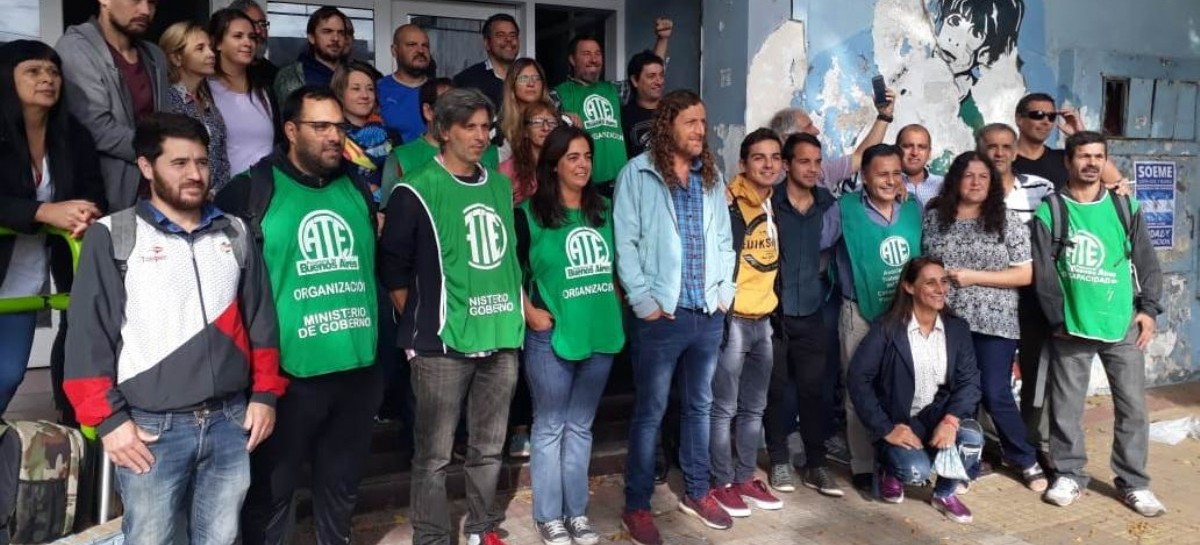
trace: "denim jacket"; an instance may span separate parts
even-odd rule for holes
[[[613,216],[617,271],[627,299],[637,317],[644,318],[661,308],[665,314],[674,314],[680,297],[682,282],[682,251],[673,202],[666,184],[651,162],[648,151],[629,161],[620,172],[616,181]],[[723,177],[718,173],[718,182],[704,193],[703,218],[705,246],[705,313],[729,310],[735,290],[733,275],[736,258],[733,248],[729,213],[725,201],[726,185]]]

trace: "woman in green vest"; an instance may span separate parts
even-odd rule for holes
[[[524,353],[525,371],[534,402],[531,470],[534,495],[534,519],[540,536],[545,543],[596,544],[600,539],[585,517],[588,500],[588,470],[592,441],[591,427],[614,357],[624,344],[620,303],[615,287],[611,205],[591,183],[593,140],[578,127],[559,126],[547,137],[537,167],[537,191],[515,211],[518,253],[524,272],[525,289],[524,308],[527,326]]]

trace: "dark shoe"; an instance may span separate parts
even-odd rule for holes
[[[654,484],[663,484],[667,482],[670,469],[665,456],[656,455],[655,461]]]
[[[629,535],[632,542],[636,545],[662,545],[663,542],[660,534],[656,527],[653,517],[649,510],[638,510],[636,511],[625,511],[622,515],[622,527]]]
[[[772,464],[769,477],[770,486],[779,492],[792,493],[795,489],[790,467],[785,463],[781,464]]]
[[[825,442],[826,452],[826,459],[845,465],[849,465],[851,457],[846,440],[839,435],[834,435]]]
[[[707,495],[695,500],[685,496],[679,505],[681,511],[700,520],[708,527],[722,530],[730,528],[733,522],[730,516],[718,503],[714,497],[714,493],[711,489]]]
[[[745,503],[733,485],[718,485],[710,490],[709,494],[724,511],[733,517],[748,517],[751,513],[749,506]]]
[[[572,542],[572,538],[561,519],[553,519],[547,522],[541,523],[534,521],[537,533],[544,545],[570,545]]]
[[[844,492],[836,483],[828,469],[824,467],[816,467],[805,470],[802,482],[804,486],[818,491],[824,495],[834,497],[844,497]]]
[[[1031,490],[1039,493],[1043,492],[1048,488],[1049,482],[1045,474],[1040,465],[1035,462],[1032,466],[1020,470],[1020,474],[1025,486]]]
[[[770,493],[766,485],[760,479],[752,479],[751,481],[733,484],[732,489],[740,496],[743,501],[760,509],[767,510],[778,510],[783,508],[783,502],[777,497]]]
[[[600,539],[600,535],[590,526],[590,522],[586,516],[578,516],[574,517],[569,517],[566,521],[566,528],[575,545],[595,545],[599,543]]]
[[[967,507],[957,496],[953,494],[944,498],[940,498],[935,496],[931,499],[931,505],[949,519],[955,522],[966,524],[972,522],[973,518],[971,511]]]
[[[896,477],[885,471],[880,471],[880,497],[884,502],[891,503],[901,503],[904,499],[904,485],[902,481]]]
[[[875,488],[875,475],[868,473],[861,473],[852,475],[852,484],[856,491],[865,499],[869,501],[877,500]]]

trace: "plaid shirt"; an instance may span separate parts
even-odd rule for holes
[[[687,188],[672,184],[670,191],[676,214],[677,229],[681,240],[682,254],[682,286],[679,307],[695,310],[705,309],[705,245],[703,221],[703,203],[704,195],[703,180],[696,164],[689,172]]]

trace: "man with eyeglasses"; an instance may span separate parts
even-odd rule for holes
[[[349,57],[349,45],[353,35],[353,30],[349,19],[338,7],[326,6],[315,11],[309,18],[306,31],[308,46],[300,54],[297,61],[280,69],[274,81],[274,91],[281,105],[294,90],[307,85],[329,86],[335,72]],[[256,35],[265,28],[256,25]]]
[[[384,377],[376,364],[377,314],[375,270],[375,216],[372,196],[341,171],[344,117],[338,99],[329,88],[306,85],[290,95],[282,107],[287,149],[265,158],[237,177],[217,197],[217,206],[246,220],[261,249],[267,269],[279,322],[280,361],[284,376],[290,380],[289,393],[278,402],[275,432],[251,457],[251,482],[241,520],[244,545],[284,544],[291,524],[290,507],[306,462],[312,467],[311,484],[317,543],[349,543],[351,515],[357,500],[358,485],[369,449],[376,412],[381,402]]]
[[[459,88],[474,88],[482,92],[493,104],[497,112],[502,108],[503,96],[503,83],[509,68],[518,55],[520,48],[520,30],[514,17],[504,13],[498,13],[488,18],[482,28],[483,42],[486,55],[485,60],[468,67],[453,77],[454,85]]]

